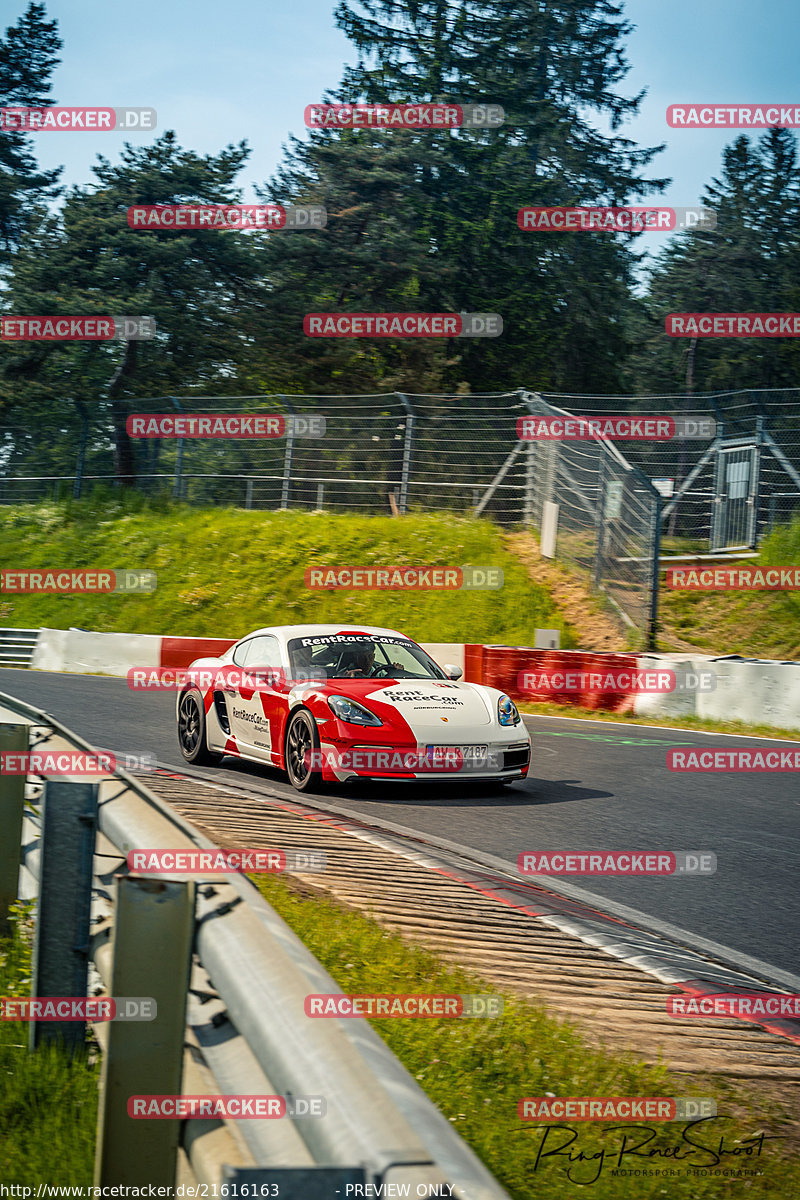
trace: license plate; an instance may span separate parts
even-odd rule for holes
[[[426,745],[426,758],[435,763],[456,757],[463,761],[463,766],[482,767],[487,763],[488,745],[458,746]]]

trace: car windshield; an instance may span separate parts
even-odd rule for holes
[[[419,646],[404,638],[386,635],[332,634],[291,639],[288,644],[292,675],[297,680],[360,678],[422,679],[446,679],[444,672]]]

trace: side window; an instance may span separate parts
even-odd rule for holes
[[[245,658],[248,652],[252,639],[239,643],[233,654],[233,660],[234,664],[240,667],[244,665]]]
[[[249,641],[243,663],[237,663],[246,667],[262,666],[278,668],[282,666],[280,648],[277,638],[270,635],[262,635],[254,638]]]

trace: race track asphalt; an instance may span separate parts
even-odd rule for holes
[[[514,867],[521,851],[660,850],[714,851],[718,864],[716,874],[699,878],[571,877],[570,881],[602,903],[614,902],[789,972],[797,972],[800,919],[800,791],[797,773],[677,774],[666,769],[666,751],[672,746],[789,748],[793,743],[536,715],[525,717],[533,736],[533,764],[528,780],[498,793],[474,793],[457,784],[365,784],[329,790],[324,799],[356,817],[378,819],[490,855]],[[220,769],[196,771],[183,762],[176,741],[173,693],[131,691],[124,679],[3,669],[0,673],[0,690],[46,711],[92,744],[118,753],[148,753],[183,772],[245,785],[262,794],[297,797],[279,772],[227,758]]]

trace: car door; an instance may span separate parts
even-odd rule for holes
[[[279,743],[279,732],[282,725],[282,711],[287,703],[281,647],[277,638],[272,635],[257,635],[241,646],[234,659],[241,669],[226,697],[232,733],[242,751],[255,757],[271,762],[275,760]]]

